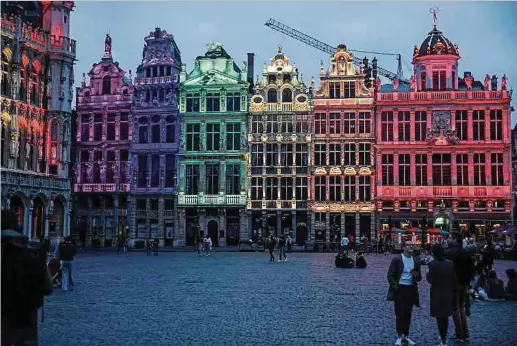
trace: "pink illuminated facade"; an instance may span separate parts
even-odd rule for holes
[[[435,26],[420,47],[415,46],[413,60],[414,71],[409,85],[400,83],[396,80],[391,85],[383,85],[376,94],[376,207],[378,214],[378,229],[388,226],[390,216],[394,227],[420,227],[425,216],[429,227],[460,230],[483,239],[485,233],[498,225],[511,221],[512,196],[510,119],[511,107],[506,75],[498,82],[497,77],[486,75],[483,82],[475,80],[470,72],[465,72],[463,78],[459,78],[458,62],[460,58],[458,46],[450,42]]]
[[[75,173],[73,188],[77,217],[76,224],[79,237],[97,246],[110,246],[125,230],[127,213],[128,195],[130,191],[130,162],[129,158],[131,139],[131,109],[134,90],[130,71],[128,77],[111,56],[111,37],[107,35],[105,41],[104,55],[99,63],[95,64],[88,74],[89,84],[84,75],[81,85],[77,90],[77,134]]]

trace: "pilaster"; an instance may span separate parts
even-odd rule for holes
[[[115,235],[114,239],[118,240],[120,236],[119,227],[119,196],[114,194],[113,199],[113,224],[115,231]]]
[[[226,247],[226,235],[227,231],[226,226],[226,209],[222,208],[221,207],[218,211],[219,219],[219,235],[218,233],[219,241],[219,247]]]
[[[279,234],[283,234],[282,223],[282,212],[277,211],[276,216],[276,231],[275,233]]]
[[[330,213],[329,212],[325,213],[325,215],[326,219],[325,220],[326,225],[325,230],[325,242],[328,243],[330,242],[330,228],[331,230],[330,223]]]
[[[249,231],[251,228],[249,224],[248,220],[251,220],[251,218],[248,218],[245,209],[240,209],[239,212],[239,240],[242,241],[251,238],[250,231]]]
[[[360,234],[360,215],[359,213],[355,213],[355,232],[354,237],[357,244],[357,240]]]
[[[164,217],[164,199],[163,197],[159,197],[158,204],[158,228],[159,246],[162,247],[165,245],[164,238],[165,240]]]
[[[296,211],[292,211],[291,213],[292,233],[292,237],[295,241],[296,238],[297,228],[297,222]]]

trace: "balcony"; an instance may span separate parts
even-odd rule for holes
[[[505,90],[500,90],[498,91],[438,91],[404,92],[380,93],[377,94],[377,100],[384,101],[409,101],[413,100],[422,101],[438,101],[461,100],[481,100],[504,99],[509,97],[509,91]]]
[[[253,209],[288,209],[292,210],[301,209],[307,209],[307,201],[281,200],[254,200],[250,202],[248,208]]]
[[[130,192],[130,184],[124,184],[106,183],[104,184],[74,184],[74,192],[79,193],[83,192],[88,193],[95,192],[93,193],[114,192]]]
[[[174,76],[163,76],[161,77],[139,77],[135,78],[134,84],[135,86],[142,85],[155,84],[159,84],[172,83],[174,80]]]
[[[206,206],[215,205],[246,205],[246,196],[240,195],[178,195],[178,205],[186,206],[187,205],[208,205]]]
[[[433,198],[458,198],[481,197],[489,196],[493,198],[511,198],[511,186],[406,186],[402,187],[396,186],[377,186],[377,196],[396,198],[418,198],[422,199]]]

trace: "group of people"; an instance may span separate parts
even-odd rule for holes
[[[282,261],[287,262],[286,250],[291,246],[292,240],[289,235],[283,234],[279,236],[271,234],[268,238],[266,246],[268,247],[270,257],[269,260],[270,263],[275,262],[274,250],[278,245],[278,254],[279,258],[276,262],[280,262]]]
[[[73,291],[74,287],[74,259],[76,255],[76,248],[72,241],[72,237],[62,237],[60,240],[58,245],[52,250],[52,245],[50,246],[48,255],[52,258],[46,263],[51,275],[53,286],[61,286],[62,291],[66,292],[67,290]]]
[[[428,265],[428,271],[425,277],[430,284],[430,315],[436,319],[440,342],[439,346],[447,346],[447,336],[449,317],[452,316],[455,328],[455,342],[468,342],[470,337],[467,319],[470,314],[470,297],[472,285],[479,285],[480,278],[488,272],[488,285],[497,285],[500,292],[502,284],[491,267],[490,257],[485,257],[485,261],[475,262],[471,252],[463,248],[463,240],[461,234],[455,232],[450,239],[448,251],[440,244],[434,244],[431,249],[433,258]],[[397,338],[395,342],[397,346],[402,344],[415,345],[414,341],[409,338],[412,312],[413,306],[420,307],[418,284],[423,279],[420,257],[414,254],[412,242],[404,242],[402,246],[402,254],[395,255],[391,262],[387,276],[389,286],[387,300],[394,301],[396,321]],[[507,273],[509,280],[506,290],[506,299],[517,299],[517,282],[515,270],[509,269]]]

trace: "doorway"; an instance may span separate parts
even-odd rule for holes
[[[217,221],[213,220],[212,220],[208,222],[207,229],[208,234],[212,241],[213,246],[218,246],[219,233],[218,230],[218,225]]]

